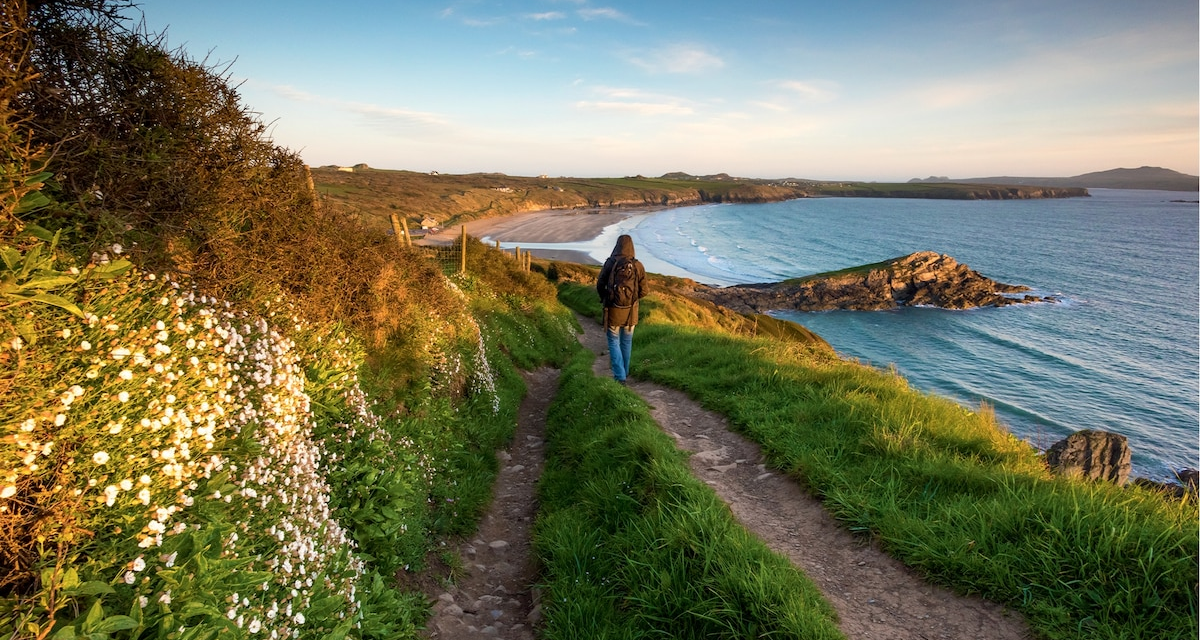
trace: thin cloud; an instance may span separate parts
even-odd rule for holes
[[[408,130],[415,128],[443,128],[449,126],[449,122],[439,114],[398,108],[384,107],[376,105],[357,103],[340,103],[339,107],[343,109],[360,115],[374,122],[388,125],[392,128]]]
[[[286,85],[274,85],[269,87],[270,91],[282,97],[293,101],[319,104],[340,111],[360,116],[377,125],[383,126],[390,130],[401,130],[406,132],[421,131],[444,134],[451,125],[447,117],[436,113],[392,107],[386,107],[372,104],[349,102],[314,94]]]
[[[725,62],[717,56],[699,47],[687,45],[678,45],[652,51],[645,57],[630,56],[627,61],[651,73],[697,74],[719,70],[725,66]]]
[[[598,7],[596,8],[584,8],[577,10],[577,14],[583,19],[589,21],[599,19],[608,19],[638,25],[644,25],[618,10],[610,7]]]
[[[781,113],[789,112],[790,108],[785,105],[773,102],[763,101],[750,101],[749,104],[764,109]]]
[[[472,27],[490,27],[504,22],[504,19],[500,18],[479,19],[473,18],[466,18],[462,20],[463,24]]]
[[[596,101],[581,101],[576,103],[576,107],[580,109],[629,113],[644,116],[656,116],[671,115],[676,116],[693,114],[694,110],[690,107],[684,105],[669,103]]]
[[[563,19],[567,16],[563,13],[558,11],[553,11],[549,12],[529,14],[525,17],[532,20],[539,21],[558,20]]]
[[[295,88],[289,85],[269,85],[268,90],[284,98],[298,102],[323,102],[319,96]]]
[[[798,81],[794,80],[789,80],[778,83],[778,87],[798,95],[804,100],[814,102],[829,102],[836,98],[836,93],[832,90],[811,82]]]
[[[514,55],[522,59],[531,59],[539,57],[539,52],[532,50],[523,50],[510,46],[496,52],[495,55],[500,56]]]

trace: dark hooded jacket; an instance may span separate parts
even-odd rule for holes
[[[632,238],[628,235],[621,235],[618,239],[613,251],[600,270],[596,286],[602,303],[604,307],[604,326],[633,326],[637,324],[639,306],[637,300],[630,308],[611,307],[607,296],[608,282],[615,264],[619,258],[626,257],[633,260],[636,274],[636,298],[640,299],[646,295],[645,272],[644,267],[635,257],[635,252]]]

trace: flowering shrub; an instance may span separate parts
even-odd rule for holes
[[[345,636],[362,621],[360,583],[379,593],[382,584],[361,558],[349,529],[336,516],[331,481],[353,494],[383,485],[385,505],[347,510],[348,515],[426,503],[432,470],[410,441],[390,435],[368,405],[355,377],[363,355],[342,332],[327,335],[282,312],[256,317],[191,291],[178,282],[132,273],[105,283],[86,278],[92,265],[63,296],[79,306],[82,318],[63,313],[61,304],[4,305],[1,326],[24,328],[6,333],[0,355],[4,401],[0,406],[0,533],[6,548],[0,634],[33,638],[122,632],[120,637],[196,637],[260,635],[271,638]],[[380,456],[391,469],[387,482],[362,481],[354,460],[368,452]],[[389,518],[389,527],[367,539],[373,545],[406,529],[403,518]]]

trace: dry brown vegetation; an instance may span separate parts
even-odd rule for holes
[[[807,187],[781,185],[763,180],[695,180],[635,177],[623,178],[549,178],[510,176],[492,173],[445,175],[364,168],[360,165],[351,172],[325,167],[313,169],[314,182],[325,207],[343,217],[357,219],[374,228],[387,229],[391,213],[407,218],[410,228],[416,229],[426,215],[444,226],[481,218],[552,209],[674,206],[707,202],[762,202],[804,197]]]
[[[285,294],[311,321],[348,323],[375,346],[418,343],[417,333],[434,325],[456,326],[465,312],[463,301],[449,288],[436,267],[417,250],[402,248],[380,228],[362,225],[332,209],[319,207],[308,168],[297,154],[274,144],[256,113],[242,103],[226,69],[165,48],[165,36],[146,33],[122,15],[131,5],[120,0],[65,0],[31,4],[26,23],[23,1],[6,0],[2,47],[8,64],[0,68],[6,79],[0,99],[4,202],[3,240],[17,243],[19,229],[29,223],[62,234],[62,243],[81,263],[119,243],[130,260],[147,271],[187,275],[202,291],[235,303],[255,304]],[[25,183],[45,167],[45,180],[31,186]],[[420,367],[408,367],[406,376],[421,377]]]

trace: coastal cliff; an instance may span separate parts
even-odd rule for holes
[[[771,310],[823,311],[832,310],[882,310],[908,306],[929,306],[957,309],[1051,301],[1054,299],[1030,295],[1014,296],[1029,290],[1026,286],[1005,284],[987,278],[951,257],[930,251],[924,251],[878,263],[774,283],[697,288],[691,295],[734,310],[749,313],[764,313]]]
[[[1087,190],[1028,186],[838,182],[789,178],[778,180],[736,178],[723,174],[700,176],[676,173],[657,178],[638,176],[611,178],[523,177],[492,173],[458,175],[372,169],[364,165],[337,168],[325,167],[311,169],[315,190],[326,210],[377,225],[382,230],[390,230],[390,214],[401,214],[415,225],[428,220],[444,227],[479,219],[548,210],[581,209],[661,208],[716,203],[761,203],[813,197],[853,197],[979,200],[1087,197]]]

